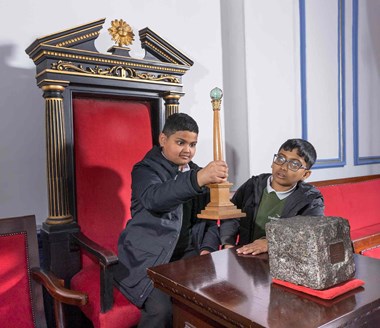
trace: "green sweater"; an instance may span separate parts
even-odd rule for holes
[[[254,222],[253,237],[253,241],[260,238],[264,237],[266,235],[265,230],[265,224],[270,221],[269,217],[280,217],[282,213],[285,203],[286,198],[282,200],[279,199],[275,192],[268,193],[267,188],[265,188],[261,199],[256,219]]]

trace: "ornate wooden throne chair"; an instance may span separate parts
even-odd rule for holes
[[[56,327],[65,327],[65,323],[62,303],[80,306],[85,304],[87,300],[87,295],[69,290],[63,287],[63,281],[59,279],[47,271],[40,268],[37,240],[37,235],[35,217],[31,214],[30,216],[6,218],[0,219],[0,261],[1,265],[0,274],[0,327],[5,328],[11,328],[15,327],[22,328],[41,328],[46,327],[46,323],[42,295],[42,291],[41,287],[38,283],[44,286],[49,293],[54,298],[55,308],[55,317]]]
[[[109,30],[120,43],[110,48],[106,54],[97,52],[94,43],[105,20],[97,21],[37,39],[25,50],[37,66],[37,84],[43,91],[46,115],[47,167],[49,206],[49,215],[43,225],[41,234],[46,262],[50,269],[66,281],[67,285],[88,294],[89,300],[86,306],[81,307],[82,311],[92,322],[95,327],[129,327],[137,324],[140,316],[139,310],[124,297],[113,285],[113,269],[117,261],[117,238],[130,217],[130,174],[132,168],[157,141],[158,135],[167,116],[179,110],[179,100],[182,95],[182,75],[193,65],[192,61],[148,28],[139,31],[141,45],[146,53],[144,59],[132,58],[120,37],[134,37],[129,27],[123,20],[114,20]],[[117,34],[118,27],[128,33]]]

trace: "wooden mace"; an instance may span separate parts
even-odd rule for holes
[[[243,217],[247,216],[230,201],[230,189],[233,184],[228,182],[211,184],[206,186],[210,189],[210,201],[204,210],[202,210],[200,214],[197,214],[198,218],[215,220],[220,219],[227,219]],[[220,109],[221,99],[223,95],[222,90],[218,88],[214,88],[210,93],[211,101],[213,108],[213,150],[214,160],[223,160],[223,156],[221,144],[220,114]]]

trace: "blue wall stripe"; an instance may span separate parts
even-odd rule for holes
[[[334,158],[318,159],[313,168],[343,167],[346,163],[346,131],[345,127],[346,121],[346,108],[345,67],[345,0],[337,0],[338,12],[338,26],[337,24],[338,42],[337,48],[338,56],[337,60],[338,66],[338,75],[337,79],[338,87],[338,104],[337,108],[338,122],[338,157]],[[299,0],[300,30],[300,66],[301,94],[301,108],[302,130],[302,138],[308,140],[307,103],[307,78],[306,55],[306,19],[305,0]]]
[[[358,0],[353,0],[353,8],[352,12],[353,17],[352,30],[352,46],[353,86],[353,123],[354,163],[355,165],[359,165],[374,164],[380,163],[380,155],[360,157],[359,144],[359,111],[358,98],[359,100],[358,81],[359,70],[358,63],[358,33],[359,13]]]
[[[302,138],[306,140],[308,139],[307,118],[307,81],[306,76],[307,78],[306,71],[306,29],[305,0],[299,0],[300,29],[300,62],[301,70],[300,68],[301,90],[301,110],[302,132]]]
[[[341,166],[346,165],[346,72],[345,43],[345,0],[339,0],[338,3],[338,60],[337,58],[339,74],[338,79],[339,92],[338,97],[338,104],[339,112],[338,110],[339,133],[339,158],[342,164]]]

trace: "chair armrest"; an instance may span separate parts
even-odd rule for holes
[[[116,254],[110,250],[103,247],[98,244],[87,237],[81,232],[77,232],[72,234],[72,238],[75,243],[86,250],[89,253],[93,255],[105,266],[109,266],[118,263],[118,258]]]
[[[68,289],[64,288],[64,284],[63,280],[58,278],[51,272],[46,271],[40,268],[35,267],[31,269],[31,274],[32,278],[46,288],[49,294],[56,300],[63,303],[71,305],[79,306],[87,304],[88,298],[87,294],[81,292]]]
[[[353,244],[355,253],[360,254],[364,251],[376,246],[380,245],[380,233],[376,233],[369,236],[367,236],[354,240],[353,239]]]
[[[117,255],[113,252],[101,246],[95,242],[88,238],[81,232],[77,232],[72,234],[72,241],[76,244],[83,248],[88,253],[95,256],[98,260],[100,265],[100,305],[101,313],[104,313],[112,309],[114,300],[113,297],[113,269],[114,265],[118,263],[118,259]]]
[[[62,303],[72,305],[79,306],[87,304],[88,300],[88,295],[84,293],[64,288],[64,284],[63,280],[56,277],[53,273],[49,272],[37,267],[33,267],[30,271],[31,278],[37,282],[41,284],[54,299],[54,309],[56,324],[57,328],[66,328],[66,319],[64,315],[64,312]]]

